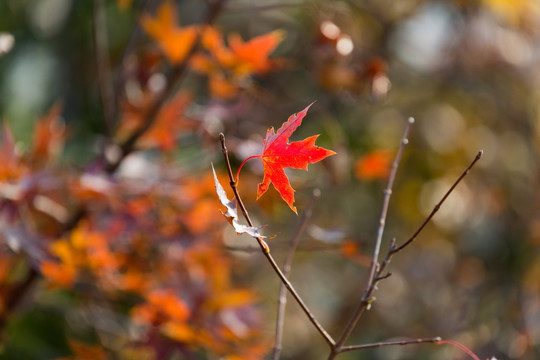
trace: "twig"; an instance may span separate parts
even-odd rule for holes
[[[427,224],[433,217],[448,197],[481,157],[484,152],[480,151],[475,158],[458,178],[441,199],[435,206],[433,210],[430,214],[417,230],[406,242],[399,246],[396,246],[396,240],[392,239],[389,249],[375,276],[375,280],[368,295],[371,296],[371,294],[376,287],[379,281],[389,277],[392,273],[382,275],[386,267],[390,262],[393,256],[397,253],[402,250],[413,242]],[[369,305],[371,301],[367,301],[365,306],[363,306],[362,313]],[[440,340],[435,341],[439,342]]]
[[[392,167],[384,194],[384,198],[375,245],[371,261],[368,280],[360,302],[358,306],[355,310],[349,322],[346,326],[330,355],[328,359],[334,359],[336,355],[342,351],[343,345],[350,335],[355,327],[364,311],[370,305],[370,298],[373,291],[376,277],[378,277],[380,269],[378,261],[386,219],[391,194],[397,171],[404,149],[408,142],[408,137],[411,127],[415,120],[411,117],[408,122],[402,138],[400,146],[393,163]]]
[[[110,65],[110,60],[108,54],[108,47],[107,26],[106,17],[105,0],[94,0],[93,13],[93,34],[97,72],[97,77],[99,88],[100,101],[102,106],[106,133],[110,137],[114,126],[115,108],[115,99],[112,81],[112,75]]]
[[[189,65],[189,61],[199,48],[201,44],[201,39],[205,26],[212,24],[216,19],[227,0],[216,0],[212,5],[209,10],[206,18],[199,30],[196,38],[183,61],[174,67],[164,90],[159,93],[144,118],[143,124],[130,135],[120,146],[121,153],[119,157],[107,163],[106,170],[109,174],[115,171],[126,156],[133,152],[137,141],[143,135],[150,129],[155,122],[161,108],[181,80],[187,72]]]
[[[410,117],[409,123],[405,131],[401,145],[395,160],[393,166],[385,193],[385,198],[383,202],[383,208],[380,219],[376,243],[372,259],[369,278],[360,303],[354,313],[338,341],[332,349],[330,354],[327,360],[333,360],[340,352],[366,348],[378,346],[383,343],[348,346],[344,347],[344,343],[350,335],[364,311],[368,309],[374,300],[371,296],[376,287],[378,282],[391,276],[391,273],[383,274],[393,255],[399,252],[412,243],[437,212],[448,197],[481,157],[484,152],[480,151],[475,158],[454,183],[440,200],[426,219],[409,239],[400,246],[396,246],[396,242],[395,238],[392,239],[388,251],[380,265],[378,262],[378,256],[380,249],[381,241],[385,223],[386,213],[393,183],[397,169],[404,147],[407,143],[407,138],[410,126],[415,121]],[[441,342],[440,338],[433,338],[421,342]],[[401,345],[399,342],[390,345]]]
[[[351,351],[356,350],[381,347],[387,346],[406,345],[412,344],[431,343],[437,343],[443,340],[439,337],[435,337],[431,338],[427,338],[413,339],[396,341],[384,342],[371,343],[358,345],[346,346],[341,349],[341,352]]]
[[[273,258],[270,252],[270,249],[264,240],[259,237],[255,237],[264,255],[277,275],[311,322],[322,336],[331,348],[333,348],[335,344],[334,340],[314,316],[283,272],[281,270]],[[228,151],[225,144],[225,137],[223,133],[219,135],[221,144],[222,152],[224,156],[230,182],[230,186],[233,191],[238,204],[249,226],[254,226],[239,194],[228,156]]]
[[[308,222],[312,215],[312,210],[316,199],[320,197],[320,190],[315,189],[310,200],[300,219],[296,232],[291,239],[290,244],[283,267],[283,273],[288,278],[291,268],[292,260],[302,233],[304,232]],[[287,290],[284,284],[281,283],[278,301],[278,307],[276,321],[276,326],[275,343],[272,356],[272,360],[278,360],[280,356],[282,348],[282,341],[287,299]]]
[[[404,243],[395,249],[392,253],[396,253],[402,250],[413,242],[419,234],[427,224],[433,217],[447,198],[461,181],[469,172],[471,169],[482,156],[484,151],[480,150],[475,158],[461,175],[450,188],[442,198],[438,204],[436,204],[433,210],[413,235]]]

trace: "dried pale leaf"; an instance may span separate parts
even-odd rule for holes
[[[228,221],[234,228],[237,234],[241,234],[245,233],[254,237],[259,237],[263,238],[266,236],[260,235],[259,230],[263,227],[253,227],[245,225],[239,223],[237,213],[236,200],[229,200],[225,191],[219,181],[214,168],[212,164],[212,167],[214,177],[216,192],[220,201],[227,209],[227,211],[222,213]]]

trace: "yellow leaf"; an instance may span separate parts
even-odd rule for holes
[[[498,16],[509,23],[515,25],[525,20],[537,17],[540,13],[540,4],[535,0],[483,0],[484,5]]]

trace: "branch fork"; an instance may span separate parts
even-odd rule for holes
[[[268,244],[259,236],[252,236],[257,240],[262,252],[271,266],[282,282],[282,288],[278,301],[278,312],[275,344],[272,357],[273,360],[278,360],[282,349],[281,344],[283,324],[283,315],[286,302],[286,290],[292,295],[312,324],[324,339],[330,348],[330,353],[327,359],[333,360],[341,353],[350,351],[377,347],[427,343],[440,344],[445,342],[439,337],[435,337],[344,346],[345,342],[350,336],[365,311],[370,309],[376,298],[373,294],[379,282],[390,277],[393,272],[385,271],[393,256],[407,247],[413,242],[437,212],[448,197],[481,157],[483,152],[481,150],[474,159],[441,199],[434,207],[432,211],[410,238],[400,245],[396,245],[396,239],[392,238],[384,258],[379,263],[379,257],[390,199],[399,164],[405,147],[408,143],[408,136],[415,119],[409,118],[397,153],[393,163],[386,188],[383,192],[384,196],[375,245],[372,254],[368,280],[366,284],[361,298],[349,321],[336,342],[319,322],[304,302],[288,279],[292,260],[292,256],[300,235],[311,213],[311,202],[301,220],[297,232],[291,241],[291,245],[282,271],[276,263],[271,254]],[[229,178],[229,184],[234,193],[235,198],[249,226],[254,227],[247,210],[238,191],[238,177],[235,178],[231,167],[225,142],[225,137],[222,132],[219,137],[224,158]]]

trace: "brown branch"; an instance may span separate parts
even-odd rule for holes
[[[342,351],[343,345],[350,335],[357,324],[364,311],[368,307],[371,302],[371,295],[374,289],[375,279],[379,277],[381,269],[379,265],[378,259],[382,242],[382,238],[384,231],[390,198],[392,193],[392,188],[396,177],[397,171],[404,149],[408,142],[408,137],[411,127],[415,120],[411,117],[408,122],[402,138],[400,146],[393,163],[392,167],[384,194],[384,198],[379,223],[375,245],[371,261],[368,280],[360,302],[342,333],[331,353],[328,359],[334,359],[336,355]]]
[[[110,63],[108,52],[108,43],[106,15],[105,0],[94,0],[92,25],[97,73],[97,79],[99,87],[99,94],[103,112],[106,134],[110,136],[114,127],[115,109],[115,100]]]
[[[302,215],[295,233],[291,239],[290,244],[283,267],[283,273],[288,278],[291,268],[293,257],[301,236],[305,230],[306,226],[312,215],[312,210],[316,199],[320,198],[320,190],[314,190],[311,198]],[[278,301],[278,307],[276,321],[276,326],[275,343],[272,356],[272,360],[278,360],[280,356],[282,348],[283,328],[284,328],[285,312],[287,300],[287,290],[284,284],[281,283]]]
[[[442,198],[435,206],[432,211],[429,215],[413,235],[404,243],[395,249],[392,253],[396,253],[402,250],[413,242],[420,233],[438,211],[443,203],[454,190],[464,177],[468,174],[471,169],[482,156],[484,151],[480,150],[473,161],[470,164],[460,176],[454,183]]]
[[[361,310],[360,316],[366,309],[368,309],[372,301],[371,296],[379,281],[387,278],[392,274],[389,273],[382,275],[385,269],[390,262],[393,256],[394,255],[412,243],[439,209],[448,197],[481,157],[484,152],[480,151],[475,158],[458,178],[441,199],[435,206],[433,210],[430,214],[417,230],[404,244],[397,246],[395,239],[392,239],[390,246],[386,255],[378,269],[375,275],[373,283],[371,287],[367,292],[367,299],[365,296],[359,307]],[[336,343],[336,347],[329,357],[329,359],[333,359],[339,352],[343,352],[346,347],[342,347],[340,351],[338,351]],[[361,345],[354,349],[361,349]],[[439,340],[433,341],[435,342],[441,341]],[[348,347],[351,350],[355,350]]]
[[[264,240],[259,237],[255,237],[260,247],[262,252],[271,266],[287,289],[301,308],[310,321],[332,349],[335,344],[334,340],[319,322],[304,302],[293,286],[274,260],[270,252],[270,249]],[[230,182],[230,186],[233,191],[238,204],[249,226],[254,226],[239,194],[228,156],[228,151],[225,144],[225,137],[223,133],[219,134],[221,146],[228,172]]]
[[[357,345],[346,346],[342,348],[342,352],[357,350],[380,347],[402,345],[418,344],[425,343],[437,343],[443,340],[439,337],[435,337],[431,338],[424,338],[404,340],[397,341],[383,342],[372,343]]]

